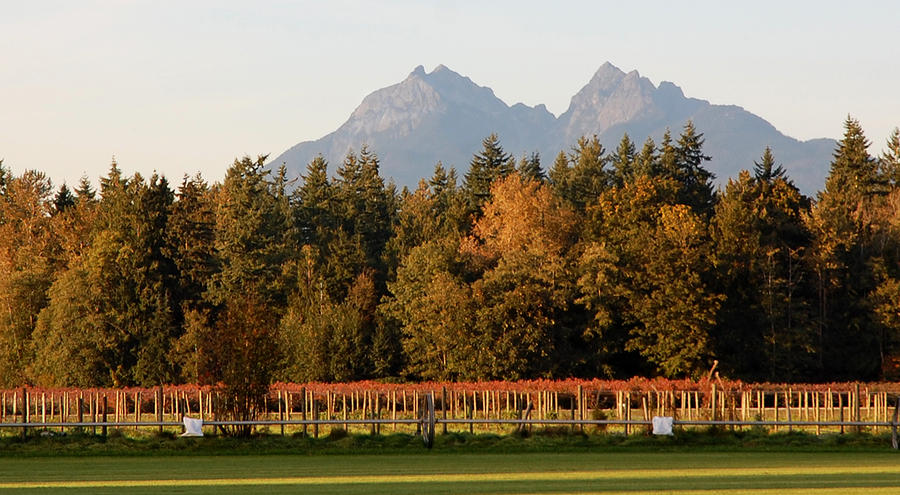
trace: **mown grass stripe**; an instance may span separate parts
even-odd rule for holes
[[[323,476],[287,477],[170,479],[156,480],[114,479],[96,480],[0,482],[0,489],[9,488],[79,488],[102,487],[187,486],[294,485],[357,484],[464,482],[551,481],[644,480],[669,478],[688,479],[724,479],[730,477],[755,477],[786,476],[790,477],[818,475],[838,476],[845,475],[900,476],[900,465],[894,466],[865,466],[843,467],[828,466],[804,467],[712,468],[680,469],[640,469],[577,471],[565,471],[438,474]]]
[[[561,492],[553,491],[553,495],[590,495],[616,493],[626,493],[630,495],[657,495],[666,494],[689,495],[737,494],[758,495],[776,495],[785,494],[792,495],[843,494],[865,493],[865,495],[895,495],[898,491],[897,487],[837,487],[835,488],[789,488],[767,489],[740,488],[728,489],[674,489],[639,491],[615,489],[607,490],[568,492]],[[519,493],[516,495],[546,495],[547,492],[534,492],[532,493]],[[495,494],[478,494],[481,495],[509,495],[508,493],[502,492]]]
[[[172,488],[233,487],[309,484],[309,478],[266,478],[264,479],[219,479],[197,480],[144,480],[120,481],[108,480],[87,482],[11,483],[0,485],[0,489],[91,489],[114,488],[155,488],[159,489]],[[841,487],[751,488],[746,487],[705,489],[690,488],[686,489],[674,488],[647,490],[612,488],[560,492],[556,488],[551,491],[557,495],[583,495],[617,493],[627,493],[631,495],[647,495],[664,493],[682,495],[740,494],[759,495],[776,495],[780,494],[799,495],[864,493],[868,495],[897,494],[898,487],[840,486]],[[519,492],[518,495],[542,495],[549,492]],[[509,492],[497,492],[497,495],[508,495]],[[490,495],[482,492],[478,493],[482,495]],[[503,481],[501,478],[493,481]]]

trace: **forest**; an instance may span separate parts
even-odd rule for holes
[[[284,167],[271,172],[262,157],[235,159],[221,183],[210,184],[199,175],[185,176],[176,187],[161,175],[125,177],[115,161],[96,186],[85,177],[75,187],[55,187],[44,173],[30,169],[15,177],[0,161],[0,386],[109,387],[230,383],[252,388],[276,382],[393,381],[471,381],[574,378],[699,377],[715,366],[722,377],[748,381],[900,380],[900,131],[895,129],[880,155],[873,156],[861,125],[849,116],[834,153],[825,187],[812,198],[800,193],[769,148],[722,188],[714,188],[701,132],[689,122],[677,134],[638,142],[625,135],[615,150],[604,149],[596,137],[585,137],[547,163],[540,155],[509,156],[496,135],[486,137],[463,174],[439,164],[413,191],[382,179],[376,150],[350,151],[340,165],[316,157],[300,177],[289,177]]]

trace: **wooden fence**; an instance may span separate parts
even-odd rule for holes
[[[379,434],[384,427],[402,431],[410,425],[378,423],[360,424],[359,420],[391,420],[420,418],[424,394],[433,393],[437,419],[504,420],[528,418],[534,420],[603,420],[638,421],[657,416],[670,416],[683,421],[886,423],[892,421],[900,385],[895,383],[773,384],[745,384],[740,382],[644,380],[627,381],[554,381],[394,384],[367,382],[332,384],[273,384],[259,419],[274,421],[332,421],[328,428],[366,429]],[[153,423],[178,422],[185,415],[209,421],[218,419],[215,406],[221,402],[219,392],[209,387],[185,386],[162,386],[153,388],[104,389],[57,389],[21,388],[0,391],[0,424],[10,426],[22,424],[111,423]],[[319,435],[319,424],[294,425],[293,429]],[[827,426],[811,425],[804,428],[820,434]],[[473,423],[454,425],[450,428],[476,429]],[[478,425],[482,428],[503,429],[503,425]],[[620,425],[621,430],[628,434],[629,425]],[[772,425],[772,429],[799,427]],[[844,432],[843,425],[830,430]],[[879,432],[879,426],[872,426],[870,431]]]

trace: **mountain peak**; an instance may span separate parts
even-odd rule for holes
[[[418,65],[409,75],[409,77],[417,76],[421,77],[426,75],[425,70],[423,65]]]
[[[667,98],[672,99],[681,99],[685,98],[684,94],[681,88],[673,83],[669,81],[662,81],[658,87],[658,92],[663,95]]]
[[[590,86],[594,86],[605,89],[611,88],[617,85],[626,75],[623,71],[609,62],[605,62],[594,74],[589,83]]]
[[[619,68],[608,61],[606,61],[599,67],[597,72],[623,72]]]

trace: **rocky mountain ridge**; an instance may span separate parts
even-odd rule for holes
[[[319,140],[300,142],[269,162],[274,168],[284,163],[292,175],[303,174],[307,163],[321,153],[335,169],[350,149],[357,150],[365,144],[380,157],[383,176],[392,178],[400,185],[414,187],[418,180],[430,176],[437,161],[456,167],[461,176],[466,170],[473,154],[479,151],[482,139],[493,132],[497,133],[505,150],[517,156],[537,151],[541,153],[544,167],[548,169],[559,150],[569,150],[581,136],[596,135],[611,152],[626,132],[638,146],[649,136],[657,142],[668,127],[676,138],[685,122],[691,120],[707,140],[703,151],[714,158],[707,165],[721,185],[743,169],[751,169],[767,145],[773,149],[777,161],[783,164],[789,175],[805,193],[812,194],[823,186],[835,142],[829,138],[802,142],[784,135],[763,119],[735,105],[714,105],[704,100],[686,97],[677,85],[664,81],[657,86],[634,70],[626,73],[607,62],[602,65],[587,84],[572,98],[568,109],[557,118],[543,104],[532,107],[519,103],[509,106],[490,90],[441,65],[428,74],[422,66],[416,67],[403,81],[367,95],[342,126]]]

